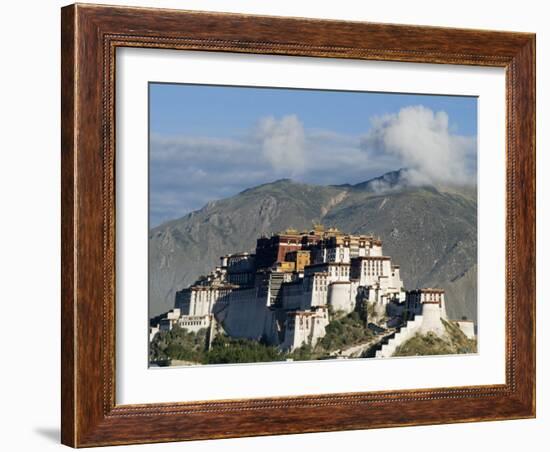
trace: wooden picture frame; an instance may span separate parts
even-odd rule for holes
[[[189,440],[493,420],[535,417],[535,38],[534,34],[366,23],[75,4],[62,8],[62,381],[62,443],[75,447]],[[429,63],[503,67],[506,71],[506,383],[500,385],[317,395],[307,396],[118,406],[115,402],[115,95],[115,50],[119,47],[137,47]]]

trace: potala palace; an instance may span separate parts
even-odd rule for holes
[[[229,336],[260,340],[286,351],[292,351],[305,344],[315,345],[325,334],[325,329],[333,317],[341,316],[363,308],[368,313],[370,325],[381,330],[393,331],[392,337],[376,351],[376,357],[390,356],[399,345],[418,333],[423,334],[430,332],[441,335],[446,331],[442,320],[447,320],[444,291],[436,288],[417,288],[405,291],[400,274],[400,268],[382,251],[382,242],[371,235],[351,235],[335,229],[318,226],[309,231],[299,232],[293,229],[258,238],[254,254],[245,252],[221,256],[220,265],[209,274],[200,278],[192,285],[176,293],[174,309],[162,316],[151,326],[150,334],[151,340],[159,330],[171,330],[175,324],[190,331],[220,328]],[[453,321],[469,337],[475,337],[473,322]]]

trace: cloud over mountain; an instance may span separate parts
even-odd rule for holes
[[[306,139],[303,125],[296,115],[289,115],[278,119],[271,117],[262,118],[259,123],[257,133],[258,137],[260,141],[263,155],[277,173],[286,173],[294,176],[302,174],[305,169],[306,163],[305,153]]]
[[[245,189],[278,179],[290,178],[312,183],[327,184],[339,184],[347,182],[357,182],[378,174],[392,165],[367,163],[358,136],[347,136],[324,130],[307,129],[296,115],[288,115],[277,118],[273,117],[260,118],[255,127],[231,138],[151,135],[150,144],[150,205],[151,225],[155,226],[163,221],[179,217],[192,210],[198,209],[209,201],[233,195]]]
[[[384,154],[395,156],[401,163],[401,167],[407,168],[407,178],[409,183],[416,185],[444,182],[463,185],[475,182],[476,172],[476,144],[475,137],[467,137],[454,134],[450,131],[448,115],[444,111],[435,112],[421,105],[403,108],[397,113],[371,118],[372,127],[362,140],[362,147],[370,158],[377,155]]]
[[[325,185],[352,184],[364,181],[398,168],[408,168],[403,173],[406,182],[415,185],[440,182],[463,184],[475,181],[476,144],[475,138],[453,134],[446,112],[435,112],[425,107],[417,106],[404,108],[397,113],[371,119],[371,126],[363,136],[347,135],[324,129],[307,128],[297,115],[292,114],[275,117],[270,116],[259,118],[255,126],[231,137],[199,136],[169,136],[153,134],[150,140],[150,205],[151,227],[180,216],[190,211],[199,209],[207,202],[231,196],[247,188],[282,178],[291,178],[306,183]]]

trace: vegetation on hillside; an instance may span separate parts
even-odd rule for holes
[[[424,335],[417,334],[397,348],[392,356],[410,356],[433,355],[462,354],[477,353],[477,340],[467,338],[457,325],[451,322],[443,321],[447,333],[444,337],[440,337],[431,332]]]
[[[286,354],[275,347],[267,345],[259,341],[239,338],[233,338],[223,335],[219,335],[213,340],[211,348],[205,354],[203,362],[205,364],[245,363],[258,362],[266,362],[281,361],[286,359]]]
[[[232,338],[219,333],[213,340],[209,348],[207,345],[208,336],[206,328],[194,333],[176,326],[170,331],[162,331],[157,334],[150,345],[150,362],[157,363],[165,363],[174,360],[203,364],[244,363],[283,361],[289,359],[296,361],[328,358],[332,352],[365,342],[373,338],[373,333],[368,329],[358,313],[354,312],[332,320],[326,327],[326,335],[313,347],[307,344],[291,352],[282,352],[276,347],[268,345],[262,341],[240,338]]]
[[[329,352],[348,347],[370,340],[375,335],[365,325],[365,321],[361,319],[360,315],[356,312],[352,312],[348,316],[333,320],[326,326],[326,334],[319,342],[317,347]]]
[[[357,311],[334,319],[326,326],[326,335],[313,347],[309,344],[305,344],[292,352],[284,352],[261,341],[241,338],[233,338],[218,333],[208,348],[208,330],[203,329],[195,333],[176,326],[170,331],[158,332],[150,345],[150,362],[167,364],[174,360],[200,364],[213,364],[271,362],[290,360],[299,361],[333,358],[335,352],[372,340],[375,336],[373,332],[365,326],[365,321]],[[442,338],[432,333],[424,335],[416,335],[396,349],[394,356],[408,356],[476,353],[477,349],[476,339],[468,339],[456,324],[449,322],[444,322],[447,334]]]
[[[333,352],[340,350],[369,341],[374,337],[374,333],[365,326],[366,323],[358,312],[352,312],[350,314],[335,318],[327,325],[325,336],[313,347],[308,344],[304,345],[288,355],[288,357],[296,361],[316,359],[328,359]]]
[[[149,347],[149,356],[150,362],[162,362],[172,360],[178,360],[194,362],[201,362],[206,348],[207,329],[202,329],[197,332],[190,332],[185,329],[175,326],[171,331],[161,331],[156,334]]]
[[[207,347],[207,329],[203,329],[197,332],[190,332],[177,326],[170,331],[164,331],[157,333],[150,345],[150,363],[165,363],[173,360],[184,361],[192,363],[203,364],[242,363],[280,361],[286,359],[287,355],[276,348],[254,340],[239,338],[231,338],[225,335],[219,335],[214,338],[210,347]]]

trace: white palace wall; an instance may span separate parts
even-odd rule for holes
[[[303,284],[299,283],[286,283],[281,287],[282,293],[282,297],[283,309],[292,310],[299,309],[303,310],[305,307],[306,301],[305,303],[304,295]]]
[[[264,325],[268,311],[267,302],[266,298],[257,298],[257,288],[244,289],[234,290],[230,295],[230,299],[223,325],[226,331],[230,336],[254,339],[260,339],[264,332]]]
[[[281,346],[282,350],[292,351],[305,344],[310,344],[313,348],[320,338],[324,337],[325,333],[325,329],[329,322],[327,309],[321,308],[314,312],[308,311],[300,311],[292,314],[287,319],[284,340]]]
[[[376,358],[384,358],[391,357],[394,353],[398,347],[413,337],[417,333],[419,332],[423,322],[423,318],[421,315],[417,315],[414,320],[408,321],[406,325],[400,329],[400,331],[396,333],[394,337],[389,340],[381,349],[376,352]]]
[[[348,282],[333,282],[328,287],[328,303],[333,307],[334,311],[341,311],[347,313],[351,313],[355,308],[358,283]]]
[[[421,314],[415,315],[414,319],[408,321],[405,326],[398,331],[393,338],[388,341],[381,349],[377,351],[376,356],[378,358],[391,357],[398,347],[413,337],[416,333],[424,335],[430,332],[440,336],[446,335],[446,328],[441,320],[446,318],[443,306],[441,307],[435,302],[421,303]]]
[[[472,321],[454,321],[465,335],[466,335],[467,338],[471,339],[475,339],[476,335],[475,336],[475,331],[474,322]]]
[[[304,276],[304,309],[308,309],[312,307],[323,306],[327,305],[328,282],[326,273],[312,273],[314,274]]]
[[[431,303],[424,303],[422,306],[422,313],[423,321],[421,325],[419,333],[421,334],[425,334],[429,332],[432,332],[438,335],[443,335],[447,332],[441,320],[442,316],[442,311],[439,304]]]
[[[210,327],[211,323],[211,315],[199,316],[194,316],[182,315],[177,322],[178,326],[187,330],[191,332],[197,332],[202,329]]]

